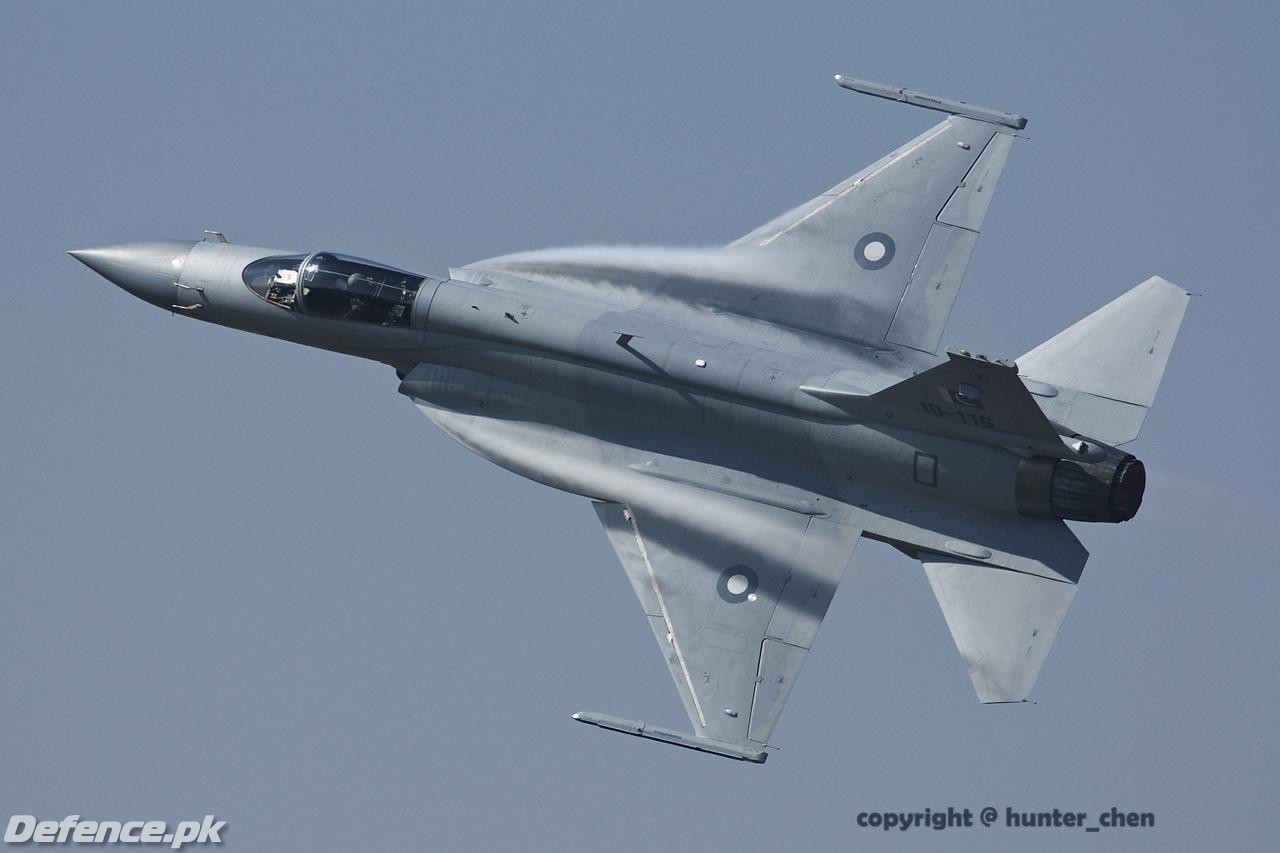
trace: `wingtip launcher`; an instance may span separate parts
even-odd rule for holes
[[[846,89],[923,108],[949,113],[1004,126],[1016,130],[1025,129],[1028,120],[1020,115],[969,104],[961,101],[933,96],[899,87],[859,79],[837,74],[834,78],[838,85]]]
[[[651,725],[641,721],[635,721],[593,712],[579,712],[572,715],[573,720],[605,729],[736,760],[760,764],[766,761],[768,754],[762,749],[750,749],[738,745],[701,737]]]

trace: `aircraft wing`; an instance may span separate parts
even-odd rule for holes
[[[848,524],[705,492],[705,506],[695,497],[677,512],[620,503],[595,502],[596,510],[619,556],[669,668],[694,730],[694,737],[598,714],[580,713],[574,719],[743,760],[764,762],[766,745],[862,531]]]
[[[1011,128],[955,114],[866,169],[730,244],[730,248],[749,248],[770,259],[787,259],[806,283],[809,299],[776,306],[775,312],[803,314],[779,319],[836,336],[893,343],[931,353],[936,352],[1012,142]]]
[[[493,271],[523,279],[574,288],[589,299],[607,290],[616,304],[663,310],[662,295],[678,303],[711,306],[776,324],[867,345],[885,343],[936,353],[1017,129],[1027,124],[1020,116],[839,77],[842,86],[953,114],[937,125],[850,178],[722,248],[677,250],[647,247],[588,247],[524,253],[477,262],[450,275],[484,284]]]

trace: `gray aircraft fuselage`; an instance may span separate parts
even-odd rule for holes
[[[200,320],[390,364],[402,376],[402,392],[448,412],[437,422],[466,446],[504,468],[547,485],[596,499],[610,499],[618,489],[614,478],[588,465],[597,441],[654,453],[653,470],[636,474],[662,479],[662,458],[705,462],[709,480],[740,479],[727,490],[755,500],[824,515],[844,502],[890,518],[911,519],[924,504],[960,503],[970,508],[1017,516],[1015,489],[1020,457],[1000,447],[968,443],[878,423],[856,423],[846,411],[798,389],[828,385],[881,388],[941,363],[940,357],[890,345],[860,344],[695,306],[674,305],[652,312],[630,310],[512,278],[487,283],[424,278],[404,327],[308,315],[262,299],[242,279],[244,268],[261,258],[297,256],[287,251],[214,242],[164,241],[76,251],[76,258],[149,304]],[[468,412],[493,420],[538,424],[557,433],[557,451],[532,458],[504,452],[503,442],[468,430]],[[917,453],[945,461],[946,471],[918,471],[913,461]],[[953,537],[963,540],[962,522]]]

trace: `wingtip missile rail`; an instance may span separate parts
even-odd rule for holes
[[[837,74],[834,78],[838,85],[849,90],[919,107],[967,117],[1004,126],[1016,130],[1025,129],[1028,120],[1020,115],[969,104],[961,101],[933,96],[899,87],[859,79]]]
[[[764,749],[753,749],[712,739],[700,737],[653,725],[593,712],[577,712],[572,715],[573,720],[605,729],[740,761],[761,764],[767,760],[768,754]]]

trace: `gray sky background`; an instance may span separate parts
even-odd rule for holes
[[[230,821],[226,850],[1078,849],[1260,849],[1273,846],[1277,764],[1276,337],[1280,309],[1275,268],[1280,15],[1271,3],[852,3],[264,4],[260,3],[0,4],[0,240],[7,272],[0,326],[0,815],[183,820],[213,813]],[[1030,705],[980,707],[918,564],[874,543],[863,543],[774,738],[781,749],[765,767],[745,766],[579,726],[568,715],[583,708],[683,726],[679,700],[623,574],[587,502],[518,480],[452,444],[399,395],[390,369],[168,316],[121,292],[62,254],[68,248],[224,230],[234,242],[350,252],[428,273],[506,251],[581,243],[723,244],[835,183],[932,124],[936,116],[840,91],[829,78],[839,71],[1024,113],[1032,121],[1010,160],[944,342],[1014,357],[1155,272],[1197,292],[1138,451],[1152,472],[1146,507],[1131,524],[1076,527],[1094,557]],[[1153,810],[1155,830],[958,830],[887,835],[854,825],[858,811],[949,806]]]

